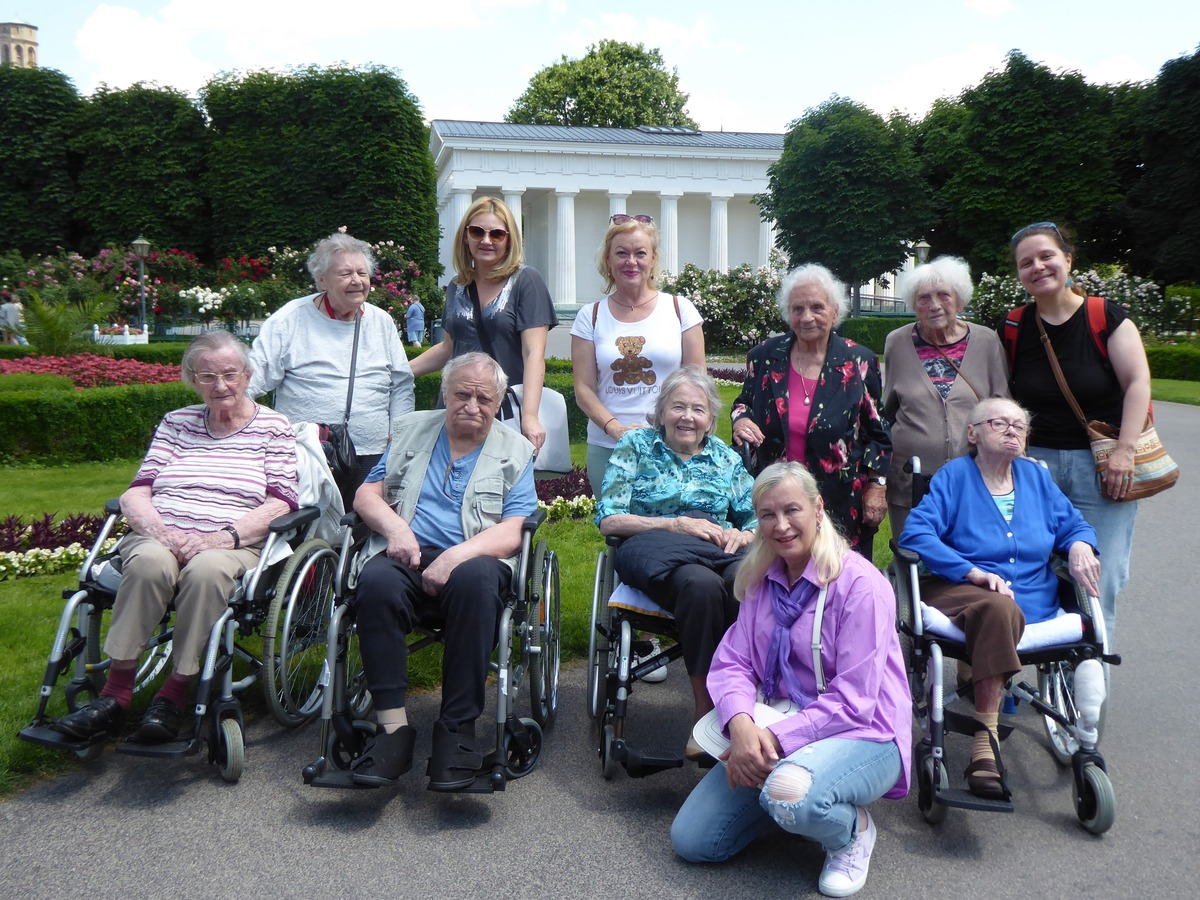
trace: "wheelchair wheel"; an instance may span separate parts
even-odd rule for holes
[[[611,591],[611,575],[606,574],[608,560],[606,555],[598,558],[592,605],[588,655],[588,681],[587,686],[589,715],[593,720],[599,717],[606,703],[606,672],[603,667],[607,665],[609,653],[609,640],[601,635],[600,628],[606,625],[608,596]]]
[[[944,763],[935,759],[926,753],[921,759],[918,770],[918,808],[927,822],[932,825],[939,825],[946,817],[947,807],[935,801],[936,791],[948,789],[949,784],[948,775]]]
[[[1054,663],[1039,671],[1038,680],[1038,692],[1045,703],[1073,723],[1076,716],[1066,682],[1072,669],[1067,663]],[[1052,754],[1061,766],[1069,766],[1079,746],[1069,729],[1049,716],[1043,716],[1043,723],[1049,741]]]
[[[610,780],[614,777],[618,765],[613,755],[613,746],[615,739],[615,728],[613,724],[609,723],[603,726],[601,737],[600,756],[603,776],[606,780]]]
[[[331,729],[325,748],[325,757],[337,768],[341,770],[347,770],[355,759],[360,755],[368,740],[376,735],[377,731],[376,727],[372,722],[361,720],[355,720],[352,725],[354,733],[354,740],[355,746],[349,746],[335,730]]]
[[[216,749],[216,762],[222,779],[229,783],[236,783],[240,778],[244,770],[245,760],[244,736],[241,727],[236,718],[227,717],[220,720],[216,738],[218,745]]]
[[[1093,834],[1100,835],[1109,830],[1114,822],[1116,813],[1116,802],[1115,793],[1110,779],[1105,771],[1095,764],[1088,764],[1083,767],[1081,776],[1075,785],[1074,794],[1074,802],[1077,815],[1084,828]]]
[[[507,776],[512,779],[518,779],[530,773],[539,763],[543,744],[543,729],[534,719],[522,718],[519,724],[525,729],[529,742],[529,747],[521,747],[511,734],[506,733],[504,738],[505,754],[505,767]]]
[[[530,694],[533,719],[544,729],[552,724],[557,708],[561,645],[560,631],[561,617],[558,561],[542,540],[536,547],[532,573],[536,604],[531,604],[531,622],[534,628],[535,657],[530,664]]]
[[[278,579],[264,626],[264,693],[276,720],[286,727],[296,727],[316,715],[320,707],[318,684],[325,662],[326,634],[333,597],[333,582],[338,558],[324,540],[311,540],[303,543],[288,559]]]

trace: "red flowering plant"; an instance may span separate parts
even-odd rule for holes
[[[135,384],[171,383],[180,379],[179,367],[161,364],[145,363],[132,359],[117,359],[89,354],[77,354],[63,357],[48,356],[32,357],[0,361],[0,374],[51,374],[69,378],[78,389]]]
[[[405,328],[405,314],[410,303],[419,298],[426,311],[426,318],[435,318],[441,315],[443,307],[443,296],[434,274],[422,272],[417,263],[404,255],[404,247],[391,240],[370,245],[377,262],[376,272],[372,279],[371,302],[389,313],[399,328]]]

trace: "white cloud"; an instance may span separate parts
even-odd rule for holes
[[[147,17],[129,8],[102,4],[84,22],[75,36],[75,46],[82,58],[89,63],[90,83],[77,85],[85,93],[89,93],[102,82],[116,88],[123,88],[139,81],[153,82],[192,91],[213,73],[213,65],[196,57],[189,45],[191,36],[159,19]]]
[[[1016,10],[1016,6],[1009,0],[964,0],[963,6],[986,17],[995,18]]]
[[[1003,66],[1006,51],[988,43],[975,43],[960,52],[915,63],[899,70],[894,78],[880,83],[862,102],[883,116],[898,108],[915,118],[923,117],[935,100],[944,97],[956,97],[964,88],[978,84],[987,73]]]

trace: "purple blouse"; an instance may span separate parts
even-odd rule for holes
[[[832,737],[895,743],[901,756],[901,777],[885,797],[896,799],[908,794],[911,762],[912,701],[895,627],[895,597],[883,574],[857,553],[847,553],[841,574],[829,584],[821,631],[821,658],[828,689],[802,711],[770,726],[786,756],[815,741]],[[708,689],[716,704],[723,730],[737,713],[751,714],[766,670],[766,659],[775,620],[768,594],[761,586],[749,592],[741,604],[738,617],[716,649],[707,680]],[[790,659],[807,694],[817,696],[811,646],[816,601],[815,595],[791,628]],[[790,588],[783,562],[775,560],[765,577]],[[801,579],[818,585],[815,565],[811,559]]]

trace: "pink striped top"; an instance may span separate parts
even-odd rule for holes
[[[294,432],[287,417],[257,404],[255,417],[237,433],[219,438],[210,435],[207,425],[207,407],[201,404],[172,411],[160,423],[144,460],[131,486],[151,486],[153,504],[166,525],[184,530],[208,533],[222,529],[264,503],[269,496],[282,499],[294,510],[299,505]]]

